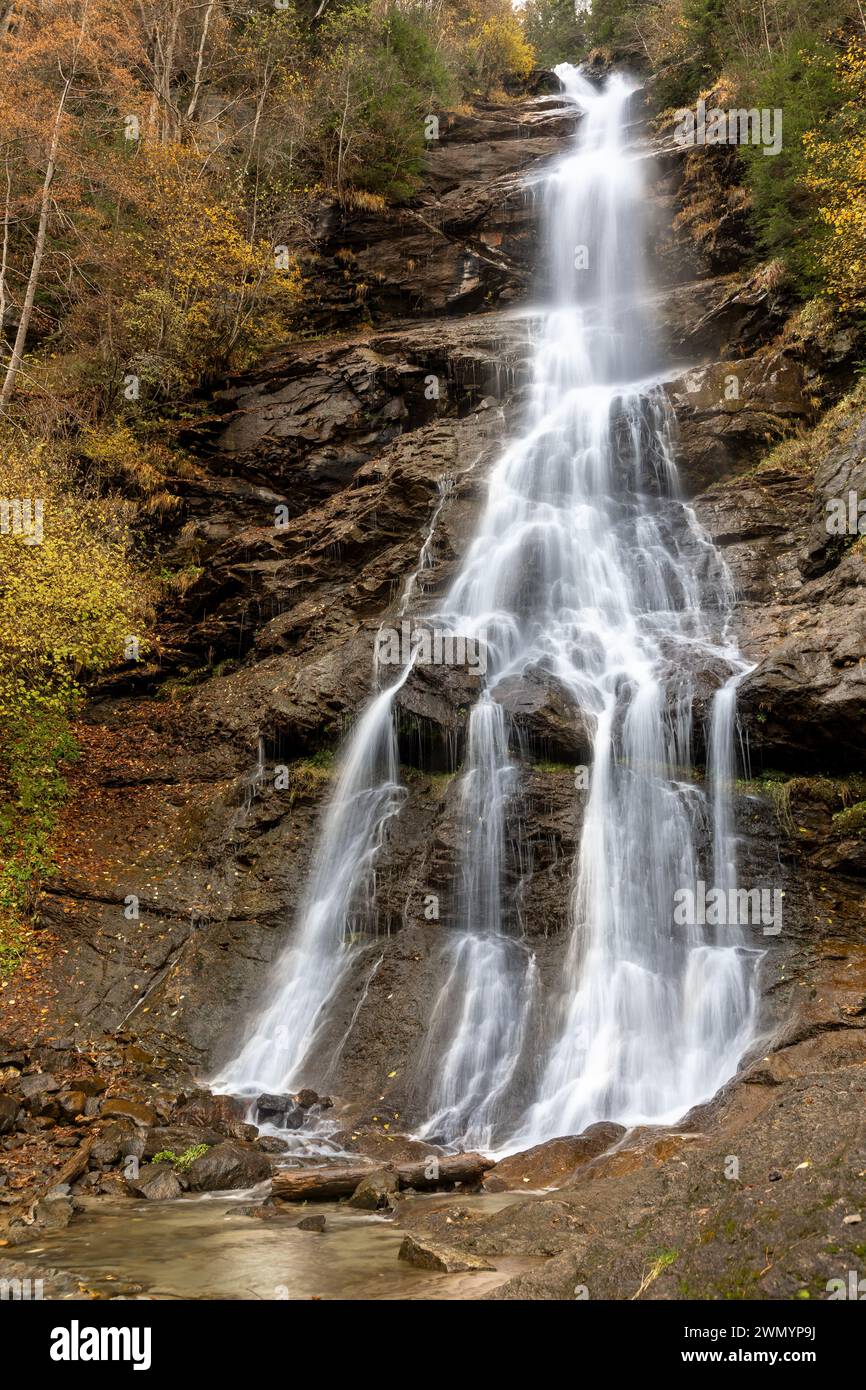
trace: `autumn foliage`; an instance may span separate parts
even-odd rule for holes
[[[835,66],[837,80],[846,100],[828,127],[804,134],[807,163],[807,185],[817,199],[819,215],[829,232],[821,241],[820,257],[828,288],[843,309],[850,310],[866,306],[866,44],[857,38],[838,56]]]
[[[69,722],[88,683],[105,671],[123,671],[147,653],[158,604],[184,592],[202,573],[193,554],[170,570],[159,558],[160,523],[179,508],[179,484],[197,468],[175,441],[199,400],[224,374],[246,368],[292,336],[317,288],[305,283],[300,267],[323,202],[378,208],[413,195],[422,170],[427,115],[528,71],[533,58],[508,0],[290,0],[257,4],[242,0],[0,0],[0,510],[39,502],[42,535],[0,528],[0,970],[17,958],[25,921],[51,862],[52,830],[64,792],[63,768],[75,754]]]

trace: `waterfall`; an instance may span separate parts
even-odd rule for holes
[[[626,139],[633,83],[614,75],[601,91],[565,64],[557,70],[568,94],[584,111],[573,151],[549,172],[540,187],[552,297],[535,349],[533,394],[526,429],[494,468],[480,528],[445,603],[442,618],[465,631],[484,631],[488,645],[488,687],[473,713],[464,779],[464,861],[458,930],[447,947],[448,966],[428,1038],[429,1112],[420,1135],[457,1145],[514,1150],[607,1118],[627,1124],[672,1121],[716,1091],[734,1072],[754,1026],[756,956],[732,927],[708,942],[705,927],[673,925],[675,893],[700,879],[700,832],[712,820],[713,873],[721,886],[733,880],[735,845],[729,822],[736,681],[746,668],[728,637],[731,591],[721,560],[678,494],[669,411],[652,353],[646,274],[643,161]],[[493,717],[497,683],[529,671],[546,673],[593,724],[589,780],[570,911],[570,938],[558,993],[539,1002],[535,964],[502,884],[507,807],[520,790],[503,716]],[[714,663],[731,674],[713,702],[710,803],[689,772],[695,676]]]
[[[556,71],[582,114],[573,149],[540,182],[546,267],[553,289],[533,349],[533,384],[525,429],[494,465],[478,530],[438,611],[424,620],[485,643],[486,685],[472,711],[459,793],[462,851],[451,926],[442,929],[441,983],[415,1069],[426,1111],[419,1134],[446,1144],[507,1152],[608,1118],[625,1124],[672,1122],[728,1081],[753,1033],[758,955],[738,929],[674,925],[674,895],[707,874],[722,887],[736,881],[736,843],[730,811],[737,682],[747,668],[730,637],[732,593],[723,562],[678,492],[670,414],[654,352],[646,266],[645,159],[628,141],[633,82],[614,74],[600,90],[567,64]],[[375,861],[391,820],[402,806],[393,711],[395,696],[411,671],[411,660],[394,683],[376,694],[349,739],[295,928],[250,1036],[216,1085],[243,1094],[313,1083],[308,1061],[353,959],[352,936],[375,920]],[[544,987],[526,935],[513,870],[521,772],[497,686],[530,672],[558,687],[587,728],[588,790],[574,786],[583,822],[569,905],[569,936],[558,985]],[[692,732],[698,675],[710,669],[725,671],[710,717],[708,795],[692,770]],[[431,551],[432,525],[399,611],[404,612]]]
[[[400,781],[393,701],[412,670],[411,657],[396,679],[373,696],[344,747],[336,788],[323,824],[293,938],[279,958],[263,1006],[238,1054],[210,1081],[214,1090],[251,1098],[263,1092],[286,1092],[302,1084],[305,1066],[328,1019],[328,1006],[335,998],[351,966],[358,938],[375,924],[375,863],[390,821],[399,811],[406,792]],[[432,559],[435,528],[442,509],[453,490],[453,480],[446,476],[438,483],[438,497],[416,564],[404,587],[397,614],[404,615]],[[258,740],[257,770],[261,781],[262,740]],[[339,1048],[341,1052],[359,1010],[360,1003]],[[380,679],[374,646],[374,686]]]

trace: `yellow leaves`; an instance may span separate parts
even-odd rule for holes
[[[245,210],[223,183],[214,190],[191,150],[171,145],[146,150],[149,179],[143,200],[150,226],[135,236],[134,281],[122,317],[129,335],[135,369],[144,381],[164,391],[189,388],[211,371],[243,367],[286,334],[286,322],[300,291],[300,273],[297,261],[286,249],[247,234]]]
[[[486,19],[469,41],[469,51],[477,64],[482,82],[488,90],[510,76],[525,77],[531,71],[535,60],[535,51],[526,39],[518,18],[510,11],[503,10]]]
[[[125,638],[131,634],[143,635],[146,599],[130,565],[125,545],[117,534],[110,506],[80,497],[74,498],[59,487],[44,456],[32,461],[23,459],[10,448],[0,460],[0,496],[41,499],[43,505],[42,538],[38,544],[24,544],[14,535],[0,535],[0,629],[5,634],[0,660],[0,721],[32,697],[59,695],[62,699],[71,698],[78,672],[96,670],[123,659]]]
[[[802,139],[807,164],[806,186],[818,198],[818,215],[830,231],[821,248],[822,267],[828,288],[844,309],[851,310],[866,302],[866,105],[866,47],[860,40],[852,40],[847,50],[836,59],[836,75],[843,88],[853,94],[828,130],[807,132]]]

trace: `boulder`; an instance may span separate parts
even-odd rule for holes
[[[172,1118],[175,1123],[208,1129],[225,1133],[233,1123],[244,1120],[247,1108],[246,1103],[236,1097],[225,1095],[216,1095],[204,1089],[190,1094],[185,1101],[177,1107]]]
[[[167,1163],[155,1164],[149,1164],[142,1166],[137,1177],[127,1179],[127,1186],[132,1194],[144,1197],[148,1200],[174,1200],[182,1194],[181,1184],[171,1164]]]
[[[228,1129],[228,1137],[245,1142],[253,1142],[258,1136],[258,1128],[253,1124],[237,1121],[230,1125]]]
[[[496,1268],[483,1258],[465,1251],[458,1250],[443,1243],[425,1236],[405,1234],[398,1253],[398,1258],[420,1268],[448,1273],[463,1272],[489,1271]]]
[[[192,1163],[187,1171],[190,1191],[216,1191],[251,1187],[268,1179],[271,1174],[271,1162],[255,1145],[232,1140],[220,1143]]]
[[[378,1210],[389,1206],[389,1199],[400,1189],[396,1173],[381,1169],[362,1179],[351,1196],[348,1198],[347,1205],[364,1210]]]
[[[34,1100],[59,1090],[59,1084],[53,1076],[47,1073],[30,1073],[21,1076],[17,1083],[17,1088],[21,1095],[28,1101]]]
[[[102,1116],[110,1118],[127,1118],[140,1128],[148,1128],[154,1126],[156,1122],[156,1114],[153,1108],[143,1103],[123,1098],[110,1098],[103,1102],[101,1108]]]
[[[69,1223],[74,1211],[73,1202],[69,1197],[60,1195],[52,1199],[46,1195],[31,1203],[14,1208],[6,1215],[0,1228],[5,1244],[12,1247],[30,1243],[43,1232],[48,1233],[64,1229]]]
[[[74,1089],[83,1093],[88,1097],[95,1097],[101,1095],[107,1088],[108,1083],[105,1077],[97,1075],[86,1077],[76,1077],[74,1083]]]
[[[296,1109],[294,1097],[288,1094],[263,1093],[256,1099],[254,1108],[257,1121],[262,1124],[269,1123],[278,1126],[282,1126],[290,1112]]]
[[[140,1159],[143,1155],[145,1144],[145,1134],[124,1116],[125,1119],[116,1121],[101,1128],[90,1149],[90,1167],[98,1169],[110,1167],[130,1157]]]
[[[326,1217],[321,1214],[316,1214],[305,1217],[297,1223],[296,1229],[309,1232],[320,1233],[324,1233],[326,1229]]]
[[[288,1141],[281,1139],[277,1136],[260,1135],[254,1141],[255,1147],[264,1153],[269,1154],[278,1154],[287,1152],[290,1146]]]
[[[77,1116],[85,1114],[87,1103],[87,1097],[83,1091],[76,1089],[58,1092],[56,1099],[59,1108],[63,1116],[70,1120],[74,1120]]]
[[[496,1164],[487,1181],[503,1184],[509,1188],[546,1188],[560,1186],[578,1170],[619,1141],[626,1132],[625,1127],[609,1122],[600,1122],[587,1128],[581,1135],[559,1137],[507,1157]]]
[[[179,1156],[190,1149],[202,1145],[215,1146],[223,1142],[224,1136],[213,1129],[188,1125],[155,1126],[147,1131],[144,1142],[143,1157],[150,1159],[160,1152],[171,1152]]]
[[[20,1108],[20,1102],[16,1097],[6,1094],[0,1094],[0,1134],[11,1132],[15,1127],[15,1121]]]

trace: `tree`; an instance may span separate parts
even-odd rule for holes
[[[818,200],[818,213],[827,230],[819,253],[827,287],[846,311],[866,305],[866,44],[855,38],[835,61],[835,75],[847,99],[831,121],[820,130],[807,132],[803,138],[807,170],[806,183]]]
[[[563,61],[577,62],[586,48],[586,6],[581,4],[581,0],[527,0],[523,13],[524,30],[527,42],[534,48],[538,63],[545,67],[552,67]]]
[[[22,371],[26,346],[53,253],[52,237],[73,235],[85,187],[92,199],[95,188],[114,181],[114,164],[103,160],[98,140],[107,122],[118,135],[122,111],[135,101],[135,83],[125,63],[135,46],[124,26],[118,0],[81,0],[69,7],[40,5],[36,0],[19,0],[13,23],[0,39],[6,81],[0,101],[0,129],[6,178],[3,224],[2,290],[0,294],[5,319],[16,308],[18,321],[11,349],[3,367],[0,410],[6,411]]]

